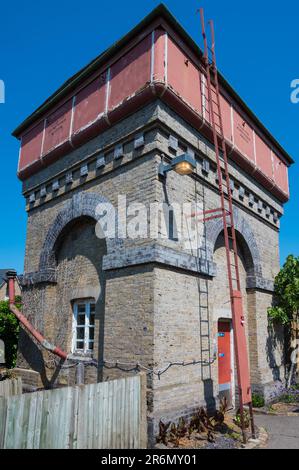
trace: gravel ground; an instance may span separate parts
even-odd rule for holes
[[[221,436],[217,438],[215,443],[209,443],[203,448],[208,449],[236,449],[239,447],[238,443],[234,440],[227,437]]]

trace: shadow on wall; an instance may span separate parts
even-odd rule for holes
[[[216,401],[214,396],[214,392],[213,381],[212,379],[206,379],[208,380],[204,380],[204,397],[206,404],[206,405],[208,412],[214,412],[216,409]]]
[[[81,217],[68,224],[60,234],[55,244],[55,251],[57,282],[55,286],[44,285],[46,293],[42,299],[38,286],[32,286],[27,294],[28,314],[32,316],[33,322],[41,332],[48,340],[69,353],[71,352],[73,324],[73,302],[77,300],[90,299],[95,301],[95,352],[94,357],[99,363],[103,363],[104,345],[105,298],[105,286],[106,282],[105,275],[102,269],[102,260],[107,251],[105,239],[99,239],[95,233],[95,221],[88,217]],[[30,368],[38,372],[45,388],[52,388],[61,372],[62,372],[63,362],[56,366],[52,360],[47,364],[47,354],[31,338],[26,332],[22,330],[19,345],[19,350]],[[94,382],[102,380],[102,368],[97,369],[91,365],[91,375]],[[34,296],[39,297],[36,301],[40,308],[34,309]],[[72,369],[67,375],[71,374],[69,378],[73,381]]]
[[[46,369],[45,362],[42,352],[38,346],[34,342],[29,334],[22,328],[20,332],[19,346],[22,352],[23,357],[33,370],[39,373],[44,388],[48,389],[52,389],[61,370],[61,367],[64,361],[62,359],[59,365],[55,369],[50,379],[48,378]]]
[[[273,380],[282,382],[285,377],[281,377],[281,365],[284,365],[284,372],[285,376],[287,375],[286,356],[287,350],[287,345],[285,328],[281,325],[276,325],[268,324],[268,335],[266,344],[266,348],[267,360],[272,372]],[[277,351],[281,351],[282,360],[280,364],[277,363]]]
[[[59,322],[62,325],[68,323],[67,328],[64,328],[64,338],[59,338],[60,332],[56,330],[58,334],[58,340],[64,344],[71,344],[67,339],[72,329],[72,320],[73,316],[72,305],[74,301],[84,299],[94,299],[95,303],[96,320],[95,339],[97,346],[95,352],[98,355],[94,358],[100,363],[103,363],[104,347],[105,300],[105,288],[106,280],[102,268],[102,263],[103,257],[107,252],[106,241],[97,237],[95,233],[95,221],[88,217],[81,217],[68,224],[55,245],[56,260],[57,266],[57,274],[56,311],[62,306],[62,317]],[[102,380],[102,368],[98,368],[97,378],[98,382]],[[68,322],[64,321],[67,316]]]

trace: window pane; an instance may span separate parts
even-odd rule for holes
[[[85,325],[85,314],[78,314],[77,320],[77,324],[80,325]]]
[[[84,342],[82,341],[77,341],[77,350],[83,350],[84,348]]]
[[[77,328],[77,339],[80,340],[78,339],[83,339],[84,341],[84,328],[78,327]]]
[[[90,325],[94,325],[95,321],[95,314],[92,314],[91,312],[90,317]]]
[[[89,350],[93,350],[94,348],[94,343],[90,341],[89,344]]]
[[[89,331],[89,339],[92,340],[94,339],[94,328],[90,328]]]
[[[91,304],[90,305],[90,313],[94,313],[95,311],[95,304],[93,303]]]
[[[85,311],[86,307],[85,304],[78,304],[78,313],[85,313],[86,309]]]

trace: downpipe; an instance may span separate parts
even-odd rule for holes
[[[41,333],[37,331],[24,315],[20,311],[15,304],[15,281],[18,274],[14,271],[8,271],[6,274],[7,278],[9,298],[9,309],[16,317],[22,325],[38,342],[43,348],[52,353],[64,360],[68,360],[68,354],[62,350],[45,339]]]

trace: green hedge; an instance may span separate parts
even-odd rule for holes
[[[0,301],[0,339],[4,340],[5,347],[5,351],[6,367],[9,369],[15,367],[17,355],[18,340],[19,332],[19,322],[13,313],[10,312],[9,307],[9,301]],[[21,300],[19,296],[16,299],[16,305],[19,309],[21,305]]]

